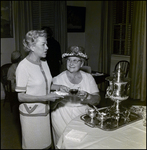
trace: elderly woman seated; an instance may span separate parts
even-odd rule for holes
[[[68,68],[57,76],[53,78],[53,84],[52,89],[56,90],[58,93],[57,89],[58,90],[68,94],[63,98],[65,99],[60,99],[60,101],[56,100],[51,106],[53,110],[52,109],[51,115],[53,130],[53,135],[55,147],[57,143],[59,138],[63,132],[67,124],[74,118],[85,113],[87,111],[85,111],[89,106],[90,105],[98,105],[100,101],[100,97],[99,90],[95,81],[92,75],[81,70],[80,68],[84,65],[84,61],[88,59],[83,47],[79,46],[71,46],[66,53],[62,54],[62,58],[66,58],[66,68]],[[72,96],[71,97],[72,93],[71,93],[73,89],[78,91],[76,95]]]

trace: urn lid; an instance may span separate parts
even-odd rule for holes
[[[116,70],[113,74],[113,80],[117,82],[121,82],[124,81],[125,74],[123,70],[121,68],[120,63],[118,67]]]

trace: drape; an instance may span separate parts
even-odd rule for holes
[[[33,29],[32,16],[32,2],[30,1],[11,1],[13,2],[14,18],[14,26],[15,40],[15,44],[16,50],[20,51],[22,55],[22,59],[23,58],[28,54],[23,50],[23,46],[22,42],[25,35],[28,31]],[[55,39],[60,42],[62,54],[66,49],[67,47],[67,29],[66,12],[66,1],[54,1],[55,5]]]
[[[132,48],[130,60],[130,76],[131,80],[130,93],[130,97],[134,99],[140,99],[141,101],[145,101],[146,99],[146,1],[134,1],[133,17],[132,30]]]
[[[66,1],[55,1],[55,38],[58,42],[59,41],[61,48],[61,53],[64,53],[66,51],[67,47],[67,12]],[[60,69],[61,73],[66,68],[64,62],[61,67],[61,71]]]
[[[15,44],[15,49],[21,52],[22,56],[23,59],[25,57],[27,53],[25,53],[24,49],[23,51],[23,46],[22,42],[25,35],[28,31],[32,29],[32,20],[31,5],[31,1],[12,1],[13,7],[14,24]]]
[[[112,18],[111,16],[113,15],[110,15],[112,11],[110,10],[111,8],[111,3],[110,3],[107,1],[102,1],[102,12],[101,19],[102,17],[101,22],[101,36],[99,56],[98,63],[98,70],[101,72],[108,74],[110,74],[110,66],[111,56],[110,58],[111,54],[111,46],[110,48],[111,43],[110,40],[112,35],[110,28],[111,30],[111,25],[113,24],[109,22],[112,22]],[[106,88],[104,83],[102,83],[99,87],[103,92],[105,89]]]

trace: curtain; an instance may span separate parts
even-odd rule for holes
[[[140,99],[141,101],[145,101],[146,99],[146,1],[134,1],[133,17],[132,30],[132,50],[130,60],[130,76],[131,80],[130,93],[130,97],[134,99]]]
[[[14,23],[15,41],[15,46],[17,51],[18,49],[21,53],[23,58],[28,54],[23,50],[23,46],[22,42],[25,35],[28,31],[33,29],[32,6],[32,1],[11,1],[13,2],[14,18]],[[61,47],[61,51],[62,53],[66,50],[67,46],[67,31],[66,10],[66,1],[53,1],[55,5],[55,10],[53,16],[55,15],[55,39],[60,42]],[[48,26],[47,23],[46,26]],[[39,10],[38,11],[39,13]]]
[[[13,12],[14,18],[14,26],[15,42],[15,49],[21,52],[22,56],[23,59],[26,55],[25,51],[23,50],[23,46],[22,42],[25,35],[28,31],[32,29],[32,22],[31,5],[31,1],[12,1],[13,7],[14,14]]]
[[[112,18],[110,14],[112,11],[110,9],[111,3],[110,3],[107,1],[102,1],[102,12],[101,19],[102,17],[101,22],[101,38],[100,38],[101,40],[100,45],[101,43],[100,48],[99,55],[98,66],[98,70],[101,72],[108,74],[110,74],[110,70],[111,56],[110,58],[111,54],[111,47],[110,45],[111,41],[110,41],[112,33],[109,32],[112,30],[110,30],[112,23],[109,22],[112,22]],[[107,86],[103,83],[99,85],[99,88],[103,91],[104,91],[106,87]]]
[[[55,38],[58,42],[59,41],[61,48],[61,53],[64,53],[66,51],[67,47],[67,12],[66,1],[55,1]],[[61,67],[61,72],[66,69],[65,63],[63,63]]]

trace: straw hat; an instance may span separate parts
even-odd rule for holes
[[[88,59],[88,57],[86,53],[85,52],[84,48],[81,46],[70,46],[67,51],[67,52],[62,54],[62,58],[73,57],[78,57],[86,59]]]

